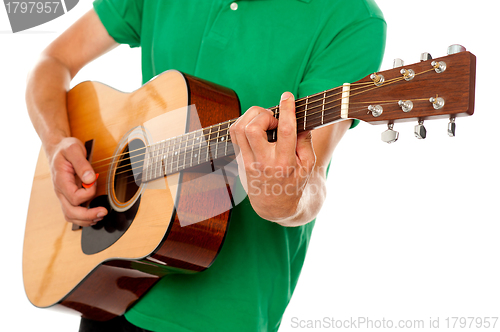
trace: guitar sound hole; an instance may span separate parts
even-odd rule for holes
[[[134,198],[138,191],[141,183],[145,152],[145,145],[143,141],[139,139],[134,139],[127,145],[123,151],[120,159],[117,164],[114,181],[114,195],[117,201],[121,204],[125,204]]]

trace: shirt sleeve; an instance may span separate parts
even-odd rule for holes
[[[108,33],[116,42],[123,44],[127,44],[131,47],[139,47],[141,43],[142,9],[143,9],[143,0],[96,0],[93,4],[94,9]]]
[[[299,96],[306,96],[335,87],[340,86],[345,83],[352,83],[357,81],[369,74],[378,71],[384,54],[386,34],[386,24],[383,17],[368,17],[360,21],[355,22],[345,27],[337,34],[332,38],[327,39],[328,43],[319,50],[313,54],[309,62],[303,79],[299,87]],[[359,120],[354,120],[351,126],[352,129],[359,123]]]

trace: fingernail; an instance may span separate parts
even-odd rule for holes
[[[91,222],[94,224],[95,224],[100,221],[102,220],[102,218],[99,218],[95,219]]]
[[[88,171],[84,173],[82,177],[82,181],[85,183],[90,183],[92,179],[93,172],[89,171]]]
[[[281,96],[281,101],[284,101],[289,99],[292,95],[290,92],[284,92]]]
[[[97,219],[98,218],[102,219],[105,215],[105,213],[101,212],[100,211],[97,215]]]

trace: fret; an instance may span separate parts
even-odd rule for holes
[[[277,136],[277,131],[275,128],[272,132],[272,140],[275,141],[277,140],[276,134]],[[271,111],[273,112],[273,116],[277,119],[278,119],[278,115],[277,112],[278,108],[276,107]]]
[[[153,146],[150,145],[147,152],[147,160],[148,164],[147,173],[147,178],[149,182],[152,178],[152,174],[153,164],[152,154]]]
[[[215,140],[216,143],[215,148],[215,155],[214,159],[220,158],[219,157],[219,145],[224,142],[224,136],[221,136],[222,127],[221,129],[222,123],[219,123],[217,132],[217,136]]]
[[[153,145],[152,144],[150,153],[151,151],[150,156],[151,154],[150,159],[151,163],[149,164],[151,165],[150,170],[150,180],[153,180],[155,175],[154,173],[155,167],[155,146]]]
[[[211,143],[210,140],[212,131],[212,127],[209,127],[209,130],[207,142],[207,149],[206,160],[207,162],[211,159],[209,159],[210,143]]]
[[[173,172],[174,158],[175,140],[176,139],[171,138],[172,139],[169,139],[167,158],[167,172],[168,174],[172,174]]]
[[[159,151],[159,147],[157,143],[154,148],[154,179],[158,178],[157,172],[158,170]]]
[[[309,96],[307,96],[306,99],[306,101],[304,113],[304,122],[303,126],[305,132],[306,129],[306,124],[307,116],[307,112],[309,104]]]
[[[190,140],[189,140],[191,143],[190,156],[189,161],[190,159],[190,167],[194,166],[193,165],[193,156],[195,147],[196,139],[195,141],[196,133],[197,132],[194,132],[190,134]]]
[[[181,160],[183,156],[182,150],[184,146],[183,143],[183,136],[179,136],[178,141],[178,147],[176,150],[177,159],[177,163],[176,172],[180,171],[182,167],[182,160]]]
[[[165,154],[167,142],[166,140],[165,140],[161,142],[161,143],[160,164],[161,169],[162,173],[162,177],[166,175],[165,167],[166,161],[166,156]]]
[[[213,160],[217,158],[218,144],[218,139],[219,131],[217,127],[216,126],[218,125],[215,125],[211,127],[215,129],[214,130],[211,135],[210,137],[211,149],[211,159]],[[215,149],[214,151],[214,147],[215,145]]]
[[[146,158],[148,151],[148,147],[146,146],[143,160],[143,164],[142,179],[143,182],[147,182],[147,168],[148,170],[147,162],[147,158]]]
[[[321,125],[325,124],[324,123],[324,119],[325,103],[326,95],[326,91],[323,93],[322,104],[321,121]]]
[[[179,170],[182,170],[186,168],[187,162],[186,164],[187,152],[187,148],[189,140],[187,139],[189,138],[188,134],[184,134],[186,135],[182,135],[182,149],[184,149],[180,152],[182,155],[182,164]]]
[[[179,169],[179,150],[181,145],[180,142],[181,137],[176,137],[173,151],[173,159],[176,166],[175,165],[176,173]],[[172,173],[173,171],[173,169],[174,165],[172,168]]]
[[[153,150],[152,152],[153,147],[150,147],[149,151],[148,160],[149,165],[148,176],[148,177],[150,181],[153,177],[152,178],[153,164]]]
[[[224,152],[223,147],[225,143],[226,139],[226,132],[225,128],[221,128],[222,124],[220,125],[219,126],[219,131],[218,138],[217,142],[218,150],[216,154],[216,158],[220,158],[220,157],[224,156]]]
[[[188,136],[184,135],[182,137],[182,146],[184,150],[183,155],[183,162],[182,169],[184,169],[186,168],[186,164],[187,146],[187,142]]]
[[[170,172],[168,173],[174,173],[174,169],[175,157],[174,159],[175,153],[175,142],[176,144],[175,138],[174,138],[170,140],[169,149],[170,149],[169,154],[169,158]]]
[[[200,164],[209,160],[205,157],[208,156],[208,144],[207,139],[208,135],[208,131],[207,129],[203,129],[202,133],[202,137],[199,139],[203,141],[200,142],[201,146],[200,147],[199,158],[199,162]]]
[[[151,163],[151,167],[150,171],[149,180],[151,180],[155,179],[156,176],[155,169],[156,164],[155,159],[156,146],[155,145],[151,145],[150,154]]]
[[[202,143],[201,137],[203,137],[203,130],[198,130],[197,132],[196,143],[198,146],[195,151],[194,158],[197,158],[196,164],[200,164],[200,159]]]
[[[198,164],[197,160],[198,160],[200,141],[199,139],[200,135],[200,131],[198,130],[194,132],[193,137],[193,150],[191,153],[191,161],[193,165],[197,165]]]
[[[166,150],[164,154],[164,161],[165,175],[170,174],[168,167],[171,166],[170,160],[171,160],[169,153],[171,141],[169,138],[166,142]]]
[[[156,160],[157,159],[155,174],[156,172],[156,178],[158,178],[162,176],[163,175],[162,172],[163,167],[162,166],[162,155],[161,150],[162,146],[162,142],[161,141],[158,145],[157,154]]]
[[[228,126],[225,128],[224,129],[224,138],[225,136],[224,145],[225,145],[224,150],[224,156],[227,156],[227,153],[228,141],[230,141],[230,136],[229,131],[230,123],[231,125],[230,121],[229,121],[224,124]]]
[[[213,130],[213,131],[210,138],[211,148],[211,159],[213,160],[217,158],[218,142],[218,138],[219,131],[216,126],[217,125],[212,126]]]
[[[163,154],[163,156],[162,161],[163,165],[162,169],[163,168],[164,175],[165,177],[168,173],[167,172],[167,158],[166,154]]]
[[[166,140],[164,140],[160,142],[159,162],[160,170],[160,176],[164,176],[166,175],[164,171],[165,163],[165,150]]]
[[[227,156],[227,152],[228,142],[230,137],[228,133],[225,141],[224,154],[224,156]]]
[[[205,155],[205,149],[207,149],[207,143],[206,139],[205,130],[203,130],[201,131],[200,144],[200,149],[198,157],[198,163],[200,164],[204,162],[204,159],[201,157]]]

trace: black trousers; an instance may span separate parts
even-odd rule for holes
[[[79,332],[152,332],[147,330],[140,328],[130,323],[126,320],[124,316],[120,316],[115,318],[108,321],[101,322],[88,319],[82,318],[80,323]]]

